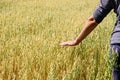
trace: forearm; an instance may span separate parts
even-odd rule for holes
[[[93,16],[91,16],[86,22],[81,32],[76,39],[72,41],[63,42],[59,45],[64,46],[74,46],[78,44],[86,37],[87,37],[87,35],[99,24],[97,23],[96,22]]]
[[[82,30],[78,36],[75,41],[76,41],[76,44],[79,44],[86,36],[87,38],[87,36],[90,32],[94,30],[94,28],[99,24],[97,23],[96,22],[93,16],[91,16],[86,22]]]

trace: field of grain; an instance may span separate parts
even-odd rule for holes
[[[109,39],[114,25],[115,19],[113,12],[111,12],[97,28],[81,43],[78,45],[74,47],[61,47],[59,44],[64,41],[67,41],[75,39],[80,32],[83,26],[83,25],[88,17],[93,14],[93,12],[99,1],[100,0],[0,0],[0,80],[111,80],[111,72],[109,62]]]

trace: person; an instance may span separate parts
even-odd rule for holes
[[[77,45],[84,39],[95,29],[98,24],[102,22],[102,21],[108,14],[111,10],[114,10],[114,12],[116,15],[116,21],[112,34],[111,33],[110,46],[111,48],[109,49],[114,50],[110,52],[113,54],[117,51],[118,54],[120,54],[120,0],[100,0],[99,5],[98,5],[93,13],[93,15],[89,17],[85,24],[84,24],[83,28],[78,36],[75,40],[63,42],[59,44],[62,46],[73,46]],[[120,70],[119,66],[118,67],[114,67],[112,68],[113,70],[112,69],[113,76],[113,80],[120,80]],[[120,63],[120,57],[119,55],[115,58],[117,58],[115,62],[116,62],[118,66]]]

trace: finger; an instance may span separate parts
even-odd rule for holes
[[[69,45],[65,42],[64,42],[59,45],[63,46],[65,46]]]

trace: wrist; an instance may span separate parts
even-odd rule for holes
[[[78,45],[79,43],[77,39],[75,40],[74,41],[75,45]]]

